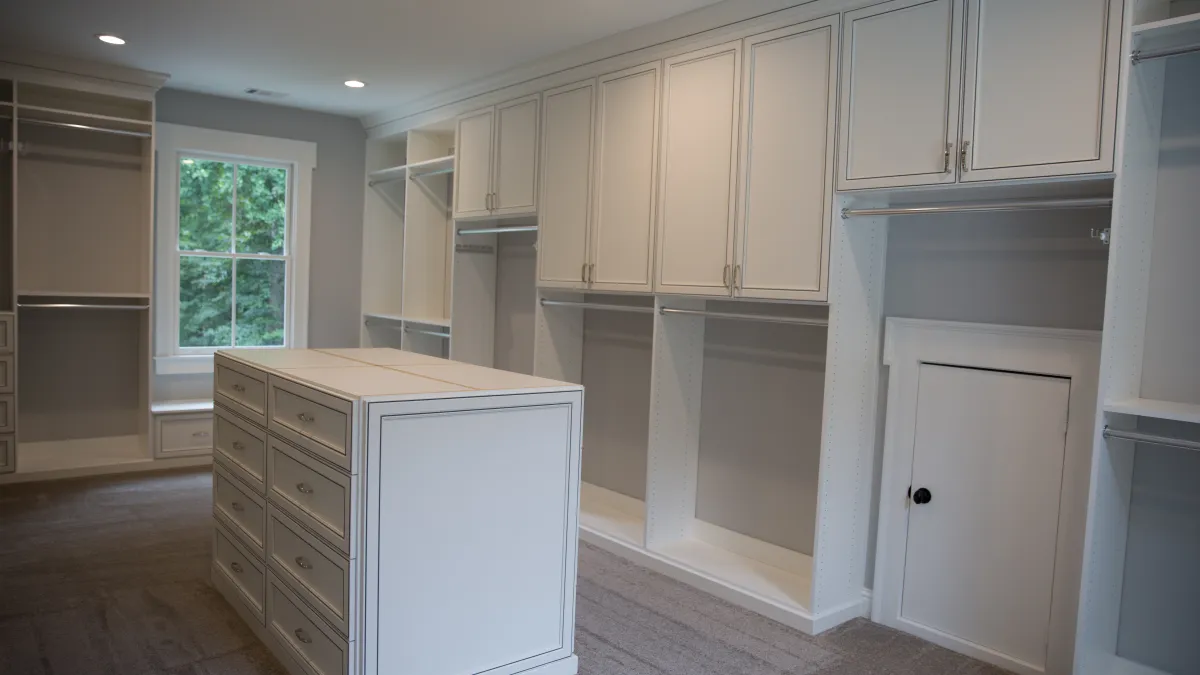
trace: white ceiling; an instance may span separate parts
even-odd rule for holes
[[[171,74],[168,87],[246,98],[245,88],[256,87],[289,94],[275,103],[358,116],[386,109],[611,35],[712,4],[714,0],[27,0],[0,0],[0,41],[6,48],[30,50]],[[129,41],[123,47],[105,45],[93,36],[98,33],[114,33]],[[367,89],[351,90],[341,84],[349,78],[368,82]]]

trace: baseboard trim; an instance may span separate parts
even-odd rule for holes
[[[211,465],[212,461],[211,455],[163,459],[151,459],[77,468],[21,473],[18,466],[18,472],[7,474],[0,474],[0,485],[89,477],[94,476],[144,472]]]

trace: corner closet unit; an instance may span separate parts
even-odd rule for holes
[[[3,395],[8,430],[16,433],[16,469],[23,473],[70,470],[150,460],[151,452],[149,423],[150,301],[151,295],[154,92],[113,95],[93,86],[70,89],[21,80],[2,89],[12,92],[12,105],[3,107],[12,119],[13,153],[6,158],[5,174],[13,174],[3,193],[5,242],[4,309],[17,311],[5,321],[15,328],[15,339],[8,343],[16,357],[3,357],[10,394]]]
[[[1195,609],[1200,590],[1196,571],[1200,566],[1200,501],[1196,487],[1200,474],[1200,356],[1200,306],[1195,295],[1200,279],[1195,259],[1200,243],[1196,214],[1200,206],[1200,89],[1200,5],[1180,2],[1133,2],[1121,108],[1125,119],[1115,198],[1100,387],[1092,473],[1075,673],[1176,674],[1200,672],[1199,623]]]

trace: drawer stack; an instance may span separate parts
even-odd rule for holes
[[[351,458],[354,403],[291,382],[218,354],[215,363],[213,432],[214,448],[213,499],[214,503],[213,582],[266,643],[290,658],[290,670],[317,675],[344,675],[350,672],[352,570],[352,493],[356,476]]]

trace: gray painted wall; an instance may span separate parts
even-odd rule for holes
[[[357,347],[359,342],[363,207],[364,201],[366,134],[358,119],[164,88],[157,96],[157,120],[162,122],[313,142],[317,144],[317,168],[314,173],[312,197],[309,329],[309,347]]]

